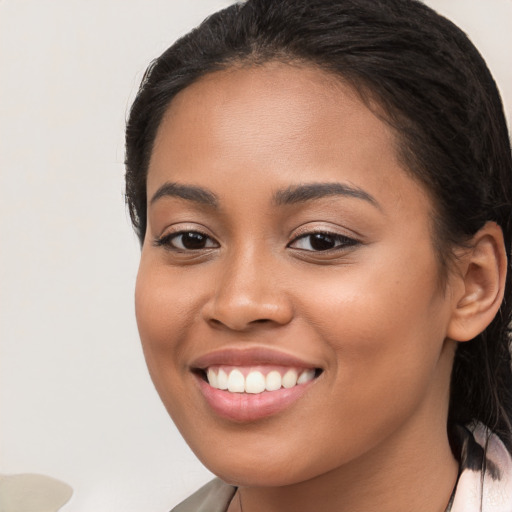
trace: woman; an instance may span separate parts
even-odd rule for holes
[[[432,511],[512,511],[511,373],[508,334],[512,297],[508,261],[511,246],[512,164],[508,135],[497,88],[480,55],[460,30],[419,2],[408,0],[251,0],[222,10],[172,46],[150,66],[132,108],[127,128],[127,202],[143,248],[136,290],[137,321],[150,374],[168,411],[195,454],[218,478],[174,510],[178,511]]]

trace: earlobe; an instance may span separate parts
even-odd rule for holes
[[[489,221],[476,233],[471,242],[471,248],[464,255],[461,260],[461,278],[463,282],[462,293],[457,297],[453,312],[446,336],[456,341],[469,341],[485,330],[498,312],[503,298],[507,268],[507,257],[501,228],[494,222]]]

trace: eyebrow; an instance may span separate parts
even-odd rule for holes
[[[346,184],[334,182],[326,183],[312,183],[290,186],[274,193],[273,202],[278,206],[291,205],[331,196],[342,196],[365,200],[366,201],[379,209],[382,209],[376,199],[361,188]],[[219,203],[216,194],[207,189],[198,186],[177,184],[168,182],[163,184],[156,192],[150,200],[150,205],[163,197],[173,197],[191,201],[218,209]]]
[[[175,183],[165,183],[159,188],[150,200],[150,204],[154,204],[159,199],[165,197],[171,197],[180,198],[216,208],[218,207],[218,201],[217,197],[213,192],[201,187],[189,185],[183,185]]]
[[[306,202],[315,199],[339,195],[359,199],[366,201],[379,209],[382,209],[374,197],[362,189],[351,185],[334,182],[327,183],[313,183],[303,184],[295,186],[291,186],[285,189],[277,191],[274,195],[274,203],[277,205],[288,205]]]

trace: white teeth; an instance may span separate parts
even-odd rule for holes
[[[302,384],[309,382],[315,378],[315,369],[307,369],[300,372],[300,376],[296,369],[291,368],[282,376],[280,372],[276,370],[272,370],[266,375],[261,371],[254,370],[249,372],[245,378],[241,370],[236,368],[231,370],[228,375],[226,371],[222,369],[207,368],[206,375],[209,384],[214,388],[221,390],[227,390],[233,393],[243,393],[258,394],[267,391],[275,391],[283,388],[287,389]]]
[[[297,379],[298,375],[296,370],[290,369],[285,374],[282,379],[282,386],[285,388],[289,388],[294,387],[297,383]]]
[[[265,378],[261,372],[257,371],[251,371],[247,376],[245,380],[245,392],[255,394],[263,392],[265,389],[266,382]]]
[[[209,368],[207,372],[207,378],[210,385],[215,388],[219,388],[218,382],[218,378],[216,374],[212,368]]]
[[[268,391],[273,391],[277,390],[281,388],[282,382],[281,376],[279,372],[274,370],[274,371],[269,372],[266,377],[266,382],[265,389]]]
[[[227,390],[228,388],[228,377],[225,371],[221,369],[218,373],[217,380],[217,388],[221,390]],[[212,386],[216,388],[216,386],[209,381]]]
[[[313,369],[309,369],[302,372],[297,380],[297,384],[302,384],[310,381],[314,379],[315,375],[315,370]]]
[[[228,379],[228,391],[233,392],[237,392],[241,393],[245,391],[245,380],[243,374],[239,370],[235,369],[230,372]]]

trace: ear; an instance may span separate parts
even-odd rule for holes
[[[501,228],[494,222],[489,221],[477,232],[470,242],[471,248],[463,254],[459,262],[459,269],[460,273],[457,277],[462,280],[458,295],[455,298],[455,307],[448,328],[447,337],[460,342],[470,340],[485,330],[498,312],[503,299],[507,266],[507,257]]]

